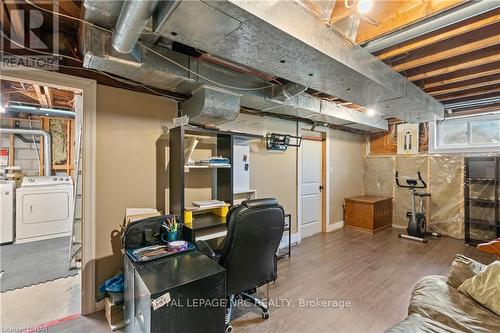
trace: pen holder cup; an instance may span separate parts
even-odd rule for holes
[[[178,240],[178,231],[168,231],[167,236],[167,240],[168,242],[172,242]]]

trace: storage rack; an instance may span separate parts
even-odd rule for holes
[[[474,246],[478,244],[490,241],[500,236],[499,197],[499,177],[500,156],[483,156],[479,157],[465,157],[464,179],[465,227],[465,242],[470,245]]]
[[[206,198],[206,200],[213,199],[223,201],[231,206],[233,205],[233,153],[235,140],[240,139],[262,139],[262,136],[237,132],[213,130],[186,125],[170,129],[169,135],[170,143],[170,160],[169,164],[170,186],[170,213],[180,216],[184,223],[184,214],[186,206],[185,201],[185,178],[190,174],[185,170],[196,169],[208,169],[207,173],[207,177],[216,177],[213,181],[212,198]],[[228,158],[231,166],[186,166],[184,153],[186,136],[193,136],[214,137],[216,144],[216,155]],[[192,222],[183,224],[183,235],[185,239],[193,242],[198,237],[208,232],[218,233],[223,230],[227,230],[226,223],[226,218],[209,212],[193,215]]]

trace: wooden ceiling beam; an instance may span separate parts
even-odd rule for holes
[[[483,15],[479,18],[475,17],[446,28],[435,31],[430,34],[427,34],[421,37],[395,46],[378,53],[377,56],[380,60],[385,60],[406,53],[455,37],[477,30],[496,23],[500,22],[500,10],[494,10]]]
[[[47,100],[47,104],[49,107],[53,107],[54,104],[53,99],[52,93],[50,88],[46,86],[43,86],[43,90],[45,97],[46,102]]]
[[[54,1],[60,9],[61,9],[67,14],[70,16],[78,18],[82,17],[81,16],[81,9],[75,2],[75,1],[62,0],[60,1]]]
[[[456,93],[443,96],[436,98],[441,102],[445,101],[449,101],[459,99],[465,99],[471,97],[476,97],[473,99],[478,99],[477,96],[495,94],[500,92],[500,84],[499,86],[498,84],[494,86],[489,88],[483,89],[485,88],[479,89],[474,89],[470,91],[457,94]]]
[[[38,85],[35,84],[34,86],[37,97],[37,98],[39,102],[42,106],[48,106],[48,102],[45,95],[42,91],[42,88]]]
[[[454,72],[459,70],[466,69],[500,61],[500,48],[496,45],[495,47],[479,51],[474,52],[468,55],[460,57],[456,57],[431,64],[425,67],[405,73],[409,80],[414,81],[426,79]]]
[[[420,6],[414,6],[411,8],[406,10],[386,13],[387,19],[383,20],[377,25],[371,24],[365,21],[359,25],[356,42],[359,44],[365,43],[410,25],[444,11],[464,3],[467,0],[427,0],[421,2]],[[373,7],[378,6],[385,2],[382,1],[374,1]],[[405,4],[406,1],[400,1],[401,6]]]
[[[500,74],[500,62],[496,62],[484,65],[463,70],[458,71],[437,77],[420,83],[419,86],[423,89],[427,89],[454,83],[482,77],[496,74]]]
[[[482,31],[485,34],[479,34],[478,32],[474,32],[467,34],[466,38],[459,37],[436,44],[412,53],[397,64],[392,65],[394,70],[400,72],[422,66],[432,63],[480,50],[500,44],[500,39],[498,33],[500,30],[500,24],[495,24]]]
[[[429,95],[433,96],[437,96],[454,92],[462,91],[470,89],[488,86],[500,83],[500,75],[493,75],[486,77],[465,81],[451,84],[444,86],[432,88],[426,91]]]
[[[496,111],[500,110],[500,104],[498,103],[494,103],[494,104],[486,106],[469,108],[470,109],[463,109],[455,111],[454,110],[451,115],[446,118],[452,118],[455,116],[471,115],[481,113]]]

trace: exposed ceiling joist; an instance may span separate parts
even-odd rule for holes
[[[468,56],[456,57],[451,59],[447,59],[437,63],[429,64],[427,68],[420,68],[407,73],[409,80],[413,81],[420,80],[450,73],[460,70],[474,67],[482,65],[500,61],[500,49],[497,44],[496,46],[487,50],[477,51],[467,55]]]
[[[377,57],[382,60],[388,59],[406,53],[455,37],[477,30],[496,23],[500,22],[500,12],[496,11],[492,11],[492,12],[484,14],[479,18],[475,17],[455,25],[448,27],[443,31],[434,32],[410,41],[406,43],[400,44],[385,50],[381,53],[377,54]]]
[[[461,70],[426,80],[422,83],[420,85],[421,88],[426,89],[445,85],[453,83],[465,81],[477,78],[491,75],[496,74],[500,74],[500,61],[476,67]]]
[[[476,88],[483,87],[500,83],[500,75],[494,75],[470,80],[442,86],[429,89],[426,92],[433,96],[437,96],[449,93],[471,89]]]
[[[467,35],[467,38],[462,38],[456,37],[451,40],[447,40],[436,45],[411,53],[409,57],[403,59],[401,63],[393,66],[394,70],[399,72],[411,69],[465,54],[474,51],[480,50],[500,44],[500,39],[497,32],[500,31],[500,24],[495,24],[482,31],[486,38],[477,39],[479,38],[477,32],[473,32]]]
[[[476,89],[472,89],[469,91],[461,92],[463,93],[445,95],[440,97],[439,99],[441,102],[446,101],[448,101],[460,99],[464,99],[469,97],[473,97],[478,98],[477,96],[486,95],[496,94],[496,93],[500,92],[500,85],[498,84],[497,84],[492,87]]]

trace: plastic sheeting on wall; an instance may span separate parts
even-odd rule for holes
[[[395,170],[398,171],[400,176],[417,177],[417,172],[420,172],[424,181],[428,183],[428,155],[396,155],[396,161]],[[402,188],[395,185],[393,205],[393,224],[401,226],[407,226],[408,221],[405,213],[411,211],[411,190],[407,188]],[[428,216],[428,199],[424,198],[424,210]],[[429,189],[423,189],[419,191],[429,191]],[[418,209],[418,198],[416,210]]]
[[[376,195],[390,197],[394,197],[394,176],[395,156],[382,156],[380,157],[366,157],[364,164],[364,195]]]
[[[416,177],[418,170],[429,187],[423,190],[431,193],[431,198],[424,198],[424,207],[428,223],[428,229],[451,237],[464,239],[464,208],[463,175],[464,161],[463,156],[450,154],[444,155],[422,155],[369,156],[365,159],[364,180],[365,195],[379,195],[393,197],[393,224],[397,226],[406,227],[408,223],[406,212],[411,211],[411,190],[397,187],[394,179],[395,171],[398,171],[401,176]],[[484,189],[478,188],[482,196],[486,195]],[[417,211],[419,199],[417,197]]]
[[[432,231],[456,238],[464,239],[464,195],[463,178],[464,160],[462,156],[452,155],[429,155],[429,191],[431,194],[428,218],[428,229]]]

